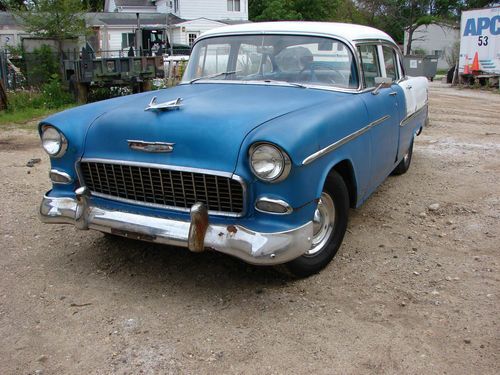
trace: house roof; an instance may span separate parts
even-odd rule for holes
[[[358,40],[369,39],[380,39],[395,43],[389,35],[382,31],[371,27],[353,24],[339,23],[315,22],[306,22],[298,21],[294,22],[286,21],[281,22],[248,23],[222,27],[205,32],[201,37],[208,36],[229,34],[250,33],[266,33],[270,34],[277,33],[303,33],[318,34],[341,38],[351,42]]]
[[[1,13],[0,11],[0,27],[3,26],[18,26],[21,24],[20,20],[17,20],[12,13],[2,11]]]
[[[215,20],[218,22],[225,23],[223,24],[230,25],[236,25],[241,24],[250,23],[253,21],[245,20],[237,20],[225,19],[221,19],[219,20]]]
[[[115,0],[115,3],[116,7],[122,7],[120,6],[127,7],[147,7],[151,6],[153,7],[155,6],[153,1],[149,0]]]
[[[86,23],[90,26],[135,26],[137,23],[137,18],[135,13],[105,12],[98,13],[86,13]],[[156,13],[140,13],[140,24],[145,26],[150,25],[172,25],[186,21],[172,14]]]

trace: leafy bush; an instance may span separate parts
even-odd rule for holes
[[[71,103],[73,100],[72,96],[62,87],[61,82],[57,74],[53,74],[48,82],[43,85],[41,89],[41,96],[44,102],[44,108],[55,109]]]
[[[41,90],[36,89],[23,91],[8,92],[8,109],[0,112],[0,124],[22,123],[37,117],[45,116],[56,110],[60,110],[70,106],[73,101],[72,96],[63,88],[57,75],[54,75],[48,82],[42,86]]]
[[[32,108],[42,108],[44,104],[43,98],[39,92],[34,90],[28,91],[8,92],[8,107],[6,112],[12,113],[21,111]]]
[[[113,86],[111,87],[94,87],[89,91],[88,100],[89,103],[108,99],[132,94],[132,90],[128,87]]]
[[[59,74],[59,63],[57,53],[54,53],[52,49],[47,45],[42,45],[41,47],[36,49],[31,53],[24,53],[24,59],[26,63],[26,71],[29,83],[33,85],[42,85],[50,81],[54,74]]]

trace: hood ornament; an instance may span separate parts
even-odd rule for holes
[[[144,109],[145,111],[154,110],[161,110],[159,111],[168,110],[174,110],[179,109],[182,105],[181,103],[183,99],[182,98],[178,98],[174,100],[166,102],[160,103],[156,102],[157,98],[155,95],[151,100],[147,107]]]
[[[153,153],[169,153],[173,151],[174,147],[174,143],[158,142],[149,142],[138,140],[127,140],[130,149],[138,151]]]

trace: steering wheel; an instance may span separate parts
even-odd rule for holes
[[[308,70],[310,71],[309,82],[313,81],[315,75],[316,70],[328,70],[332,72],[335,77],[328,77],[329,82],[326,83],[336,84],[338,82],[348,82],[348,78],[341,72],[335,68],[328,65],[320,65],[313,62],[307,66],[302,69],[299,74],[301,75]]]

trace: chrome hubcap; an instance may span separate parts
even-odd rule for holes
[[[313,229],[312,248],[304,254],[307,256],[312,256],[322,251],[329,239],[334,228],[335,220],[335,207],[332,199],[328,193],[323,192],[321,196],[314,214],[313,221]]]

